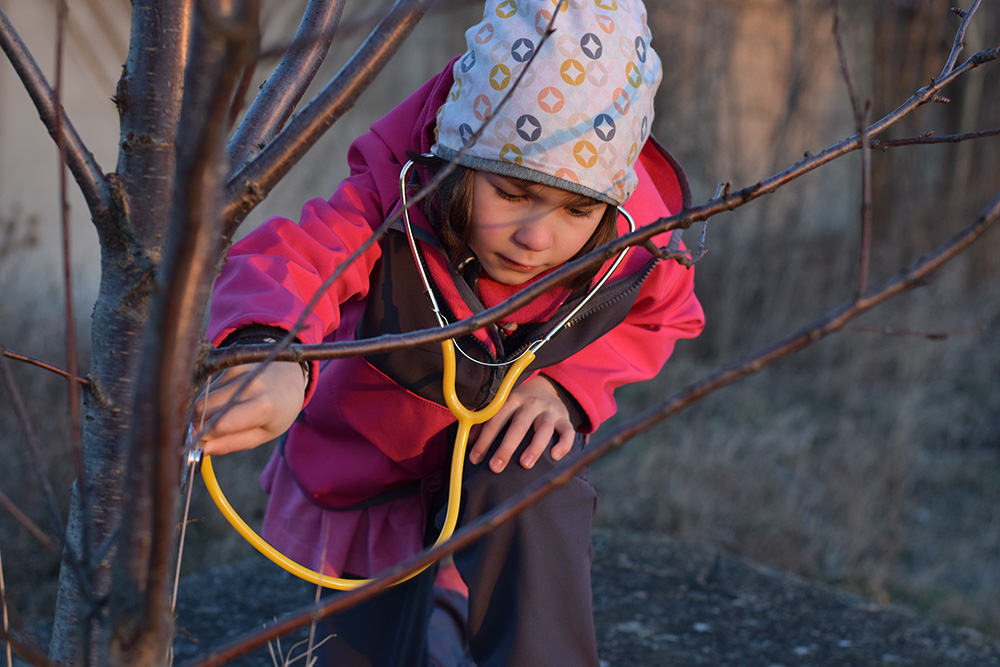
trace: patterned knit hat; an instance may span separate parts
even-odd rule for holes
[[[487,0],[483,21],[466,31],[468,50],[454,65],[454,84],[437,117],[437,142],[430,150],[439,157],[452,160],[487,119],[491,119],[482,135],[457,161],[465,166],[552,186],[618,205],[625,201],[637,184],[634,166],[653,120],[653,98],[661,78],[661,61],[649,45],[650,33],[642,0]],[[538,47],[558,2],[560,8],[553,25],[554,33],[544,43],[521,82],[501,108],[497,109]]]

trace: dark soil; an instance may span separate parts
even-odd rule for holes
[[[742,667],[817,666],[1000,666],[1000,641],[969,630],[924,622],[906,610],[883,605],[702,547],[680,543],[664,537],[622,532],[598,531],[595,535],[594,594],[602,664],[611,667],[648,667],[701,665]],[[178,665],[299,607],[312,588],[261,559],[186,578],[179,599],[176,655]],[[270,667],[273,663],[266,649],[231,664]],[[281,642],[286,655],[294,638]]]
[[[1000,639],[987,637],[971,630],[926,622],[904,609],[879,604],[795,576],[765,568],[702,546],[679,543],[663,536],[604,530],[595,532],[594,594],[602,667],[648,667],[709,665],[715,667],[782,667],[803,666],[979,667],[1000,666]],[[174,664],[183,665],[298,608],[311,598],[313,588],[261,558],[191,576],[182,581],[177,610],[178,630]],[[243,667],[271,667],[275,663],[265,648],[229,663]],[[282,640],[281,653],[288,655],[293,644],[305,636],[302,632]]]

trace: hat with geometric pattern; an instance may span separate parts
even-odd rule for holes
[[[466,32],[468,50],[454,65],[454,84],[437,117],[437,141],[430,151],[441,158],[453,160],[485,123],[485,131],[457,160],[465,166],[553,186],[617,205],[623,203],[636,186],[635,163],[649,133],[653,117],[653,99],[661,78],[661,62],[651,47],[645,8],[641,0],[487,0],[484,19]],[[553,24],[554,33],[543,43],[542,38],[558,2],[559,9]],[[526,66],[528,70],[511,94],[511,89]]]

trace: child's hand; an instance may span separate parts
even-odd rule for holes
[[[480,463],[500,431],[508,424],[508,429],[489,464],[491,470],[498,473],[504,469],[530,428],[534,429],[533,438],[520,457],[520,465],[529,470],[543,453],[554,435],[558,433],[558,440],[552,448],[552,458],[557,461],[570,452],[575,438],[575,430],[571,422],[569,412],[550,381],[540,374],[513,389],[505,404],[492,419],[484,423],[470,452],[470,461],[475,464]]]
[[[214,456],[257,447],[284,433],[293,423],[302,407],[306,385],[302,367],[297,362],[272,362],[250,383],[237,400],[207,432],[198,434],[205,454]],[[250,372],[254,371],[260,364],[245,364],[228,369],[218,378],[212,380],[208,397],[200,396],[195,405],[195,426],[200,423],[203,408],[206,420],[211,419],[229,402]]]

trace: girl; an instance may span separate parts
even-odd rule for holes
[[[420,275],[423,271],[447,321],[455,321],[498,304],[539,278],[629,229],[623,203],[639,225],[675,213],[687,203],[687,185],[677,165],[648,135],[660,73],[641,0],[561,0],[552,38],[541,40],[556,4],[551,0],[487,0],[484,20],[466,32],[468,50],[354,142],[348,156],[351,172],[329,199],[308,201],[298,223],[274,218],[232,248],[214,291],[209,337],[218,345],[271,342],[291,329],[322,282],[393,213],[406,208],[407,220],[362,254],[322,296],[297,335],[302,343],[345,340],[436,327]],[[439,344],[359,358],[344,358],[304,369],[295,363],[271,363],[203,438],[204,453],[216,455],[260,445],[287,431],[262,477],[270,497],[262,533],[274,546],[307,567],[340,576],[370,577],[419,550],[435,535],[456,422],[443,401]],[[582,310],[541,349],[499,413],[473,434],[463,486],[463,522],[478,517],[551,469],[615,411],[614,388],[655,376],[679,339],[697,336],[704,324],[689,270],[634,247]],[[587,481],[578,479],[454,558],[456,568],[438,576],[469,596],[465,629],[475,665],[598,665],[590,588],[590,530],[595,498]],[[428,665],[427,633],[435,572],[429,571],[332,621],[331,664]],[[459,339],[458,394],[464,404],[475,409],[490,401],[508,365],[589,294],[610,265],[551,291],[494,324]],[[404,206],[403,199],[451,159],[460,164],[422,208]],[[227,402],[251,365],[228,370],[207,399],[208,417]],[[416,239],[413,253],[404,230],[408,225]]]

